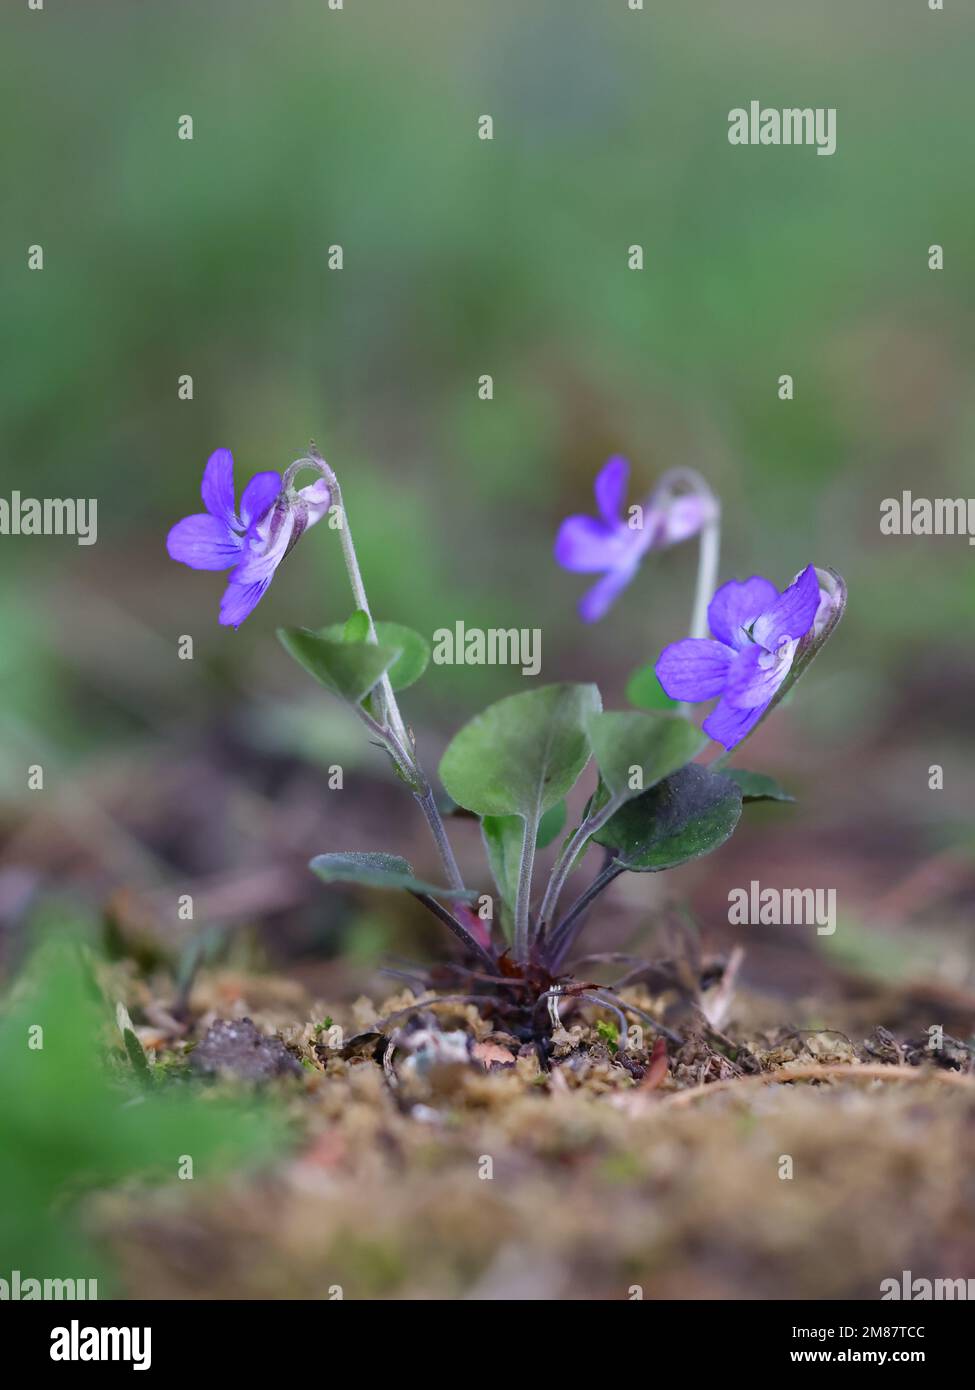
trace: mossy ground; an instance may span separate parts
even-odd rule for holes
[[[417,999],[409,989],[381,1002],[316,1002],[291,980],[216,972],[199,978],[184,1037],[173,1036],[148,984],[120,978],[134,1017],[154,1012],[159,1022],[138,1028],[149,1054],[179,1070],[187,1046],[202,1039],[214,1018],[251,1018],[262,1033],[277,1034],[302,1065],[300,1077],[277,1076],[261,1084],[285,1101],[280,1160],[259,1176],[101,1194],[89,1205],[88,1222],[118,1259],[126,1296],[177,1298],[330,1298],[429,1299],[627,1299],[639,1288],[644,1298],[879,1298],[881,1280],[909,1271],[930,1277],[971,1277],[975,1237],[975,1077],[965,1044],[937,1056],[904,1034],[853,1031],[869,1005],[860,999],[844,1034],[781,1023],[781,1002],[736,992],[719,1036],[693,1017],[680,1023],[685,1045],[667,1044],[666,1070],[652,1036],[622,1059],[612,1046],[612,1015],[591,1004],[580,1008],[558,1035],[548,1070],[467,1004],[432,1003],[419,1023],[469,1035],[478,1055],[420,1066],[405,1034],[384,1072],[373,1039],[349,1046],[349,1040]],[[244,1083],[225,1077],[209,1082],[211,1092],[239,1089]],[[627,996],[651,1009],[662,1003],[638,988]]]

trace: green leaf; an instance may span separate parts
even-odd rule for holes
[[[481,822],[482,836],[495,885],[503,903],[510,906],[515,901],[523,838],[524,822],[520,816],[485,816]],[[507,917],[501,921],[506,935],[510,937],[509,922]]]
[[[506,816],[484,816],[481,822],[482,833],[493,877],[502,900],[511,905],[515,901],[525,822],[519,815]],[[536,849],[546,848],[561,832],[567,817],[566,802],[562,800],[544,814],[540,820],[536,837]]]
[[[422,635],[409,627],[393,622],[375,622],[375,627],[378,643],[382,646],[399,649],[399,654],[387,672],[393,689],[397,691],[407,688],[416,682],[424,673],[430,660],[430,645]],[[369,635],[369,619],[363,610],[358,610],[344,625],[334,624],[320,629],[318,635],[329,640],[357,643],[367,642]]]
[[[442,788],[436,796],[436,805],[442,817],[471,820],[478,819],[474,813],[458,805]]]
[[[717,775],[696,764],[690,764],[622,807],[593,837],[596,842],[619,852],[619,862],[624,868],[637,872],[654,872],[673,867],[711,852],[730,837],[740,817],[742,800],[740,788],[726,776]]]
[[[153,1082],[147,1058],[143,1048],[135,1033],[129,1028],[124,1028],[123,1033],[124,1044],[131,1064],[135,1073],[142,1084],[148,1086]]]
[[[518,815],[536,825],[542,815],[567,794],[590,758],[590,746],[585,721],[600,708],[599,692],[594,685],[557,684],[531,690],[497,701],[462,728],[449,745],[440,764],[440,778],[453,800],[482,816]]]
[[[674,715],[633,712],[606,711],[591,715],[587,725],[593,753],[605,786],[614,798],[632,799],[689,763],[708,742],[707,736],[688,720]],[[634,779],[640,784],[636,787],[631,786]]]
[[[406,626],[391,622],[377,622],[375,626],[379,642],[387,646],[400,648],[400,654],[387,673],[395,692],[414,684],[424,673],[429,663],[431,651],[429,643],[421,634]]]
[[[278,632],[279,639],[290,655],[312,675],[336,695],[354,705],[359,704],[402,653],[399,647],[365,642],[345,642],[302,628],[280,628]]]
[[[677,709],[678,703],[665,693],[658,679],[653,665],[648,665],[634,672],[629,679],[625,691],[626,699],[635,707],[652,711],[665,711]]]
[[[743,802],[764,801],[794,802],[795,798],[789,793],[773,778],[765,774],[752,772],[737,768],[723,768],[721,773],[736,783],[741,790]]]
[[[360,609],[352,614],[341,629],[341,639],[347,642],[360,642],[368,640],[370,633],[370,621],[368,613],[364,610]],[[321,631],[322,636],[330,637],[334,635],[334,630],[325,629]]]
[[[474,890],[455,890],[434,885],[417,878],[411,865],[402,857],[381,853],[344,852],[319,855],[310,861],[310,868],[323,881],[367,886],[429,894],[441,898],[475,901],[479,895]]]
[[[38,948],[0,1010],[0,1114],[4,1130],[0,1153],[0,1190],[3,1194],[0,1240],[7,1268],[98,1276],[100,1296],[112,1271],[105,1264],[108,1252],[93,1245],[78,1205],[85,1191],[151,1180],[152,1190],[176,1195],[179,1155],[192,1154],[195,1180],[226,1181],[234,1166],[283,1157],[296,1139],[286,1113],[269,1098],[241,1103],[212,1094],[203,1099],[200,1086],[187,1080],[170,1086],[162,1074],[148,1090],[138,1084],[140,1047],[134,1036],[124,1039],[132,1066],[105,1066],[105,1027],[112,1016],[98,988],[93,989],[89,949],[59,935]]]
[[[556,839],[562,831],[566,823],[567,811],[566,803],[563,799],[543,814],[540,820],[536,837],[536,849],[544,849]]]

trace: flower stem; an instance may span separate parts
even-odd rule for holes
[[[543,936],[547,925],[556,910],[559,898],[577,857],[593,834],[603,826],[623,803],[624,798],[612,796],[602,808],[586,817],[578,827],[555,863],[538,914],[538,937]]]
[[[678,467],[665,472],[646,505],[648,510],[659,504],[660,500],[673,496],[675,487],[684,485],[706,504],[708,513],[699,533],[698,567],[689,636],[693,638],[706,638],[708,633],[707,609],[715,590],[719,568],[721,517],[720,502],[705,480],[695,469]],[[682,702],[678,707],[678,712],[685,717],[689,715],[690,703]]]
[[[528,954],[530,927],[529,919],[531,886],[538,826],[538,817],[525,817],[519,876],[516,894],[513,949],[515,960],[522,963],[527,960]]]
[[[720,507],[715,498],[715,516],[703,526],[700,535],[698,569],[694,603],[690,631],[690,637],[706,637],[708,632],[707,610],[716,586],[720,555]]]
[[[415,755],[404,747],[389,728],[377,721],[360,706],[358,712],[362,720],[389,753],[399,774],[408,784],[427,821],[453,888],[464,889],[464,884],[431,788]]]
[[[461,889],[465,886],[444,826],[442,818],[437,807],[433,791],[427,782],[424,793],[415,792],[414,795],[427,821],[447,873],[449,884],[452,888]]]
[[[715,588],[719,566],[721,513],[719,500],[701,474],[683,465],[668,470],[663,474],[645,504],[646,511],[650,512],[673,500],[677,489],[683,488],[697,495],[705,506],[706,518],[700,529],[699,558],[694,601],[689,636],[704,638],[707,634],[707,608]]]
[[[341,488],[336,475],[330,470],[329,484],[333,495],[333,504],[338,507],[341,521],[340,538],[344,560],[356,608],[366,614],[369,624],[369,641],[376,643],[377,637],[373,618],[358,562],[348,517],[342,497]],[[411,741],[401,714],[388,675],[384,673],[378,682],[379,702],[392,731],[401,745],[409,752]]]
[[[403,719],[388,674],[384,673],[377,685],[380,720],[374,721],[363,709],[359,711],[376,734],[384,741],[395,761],[410,777],[413,794],[428,823],[452,888],[461,889],[465,886],[429,783],[418,761],[414,740]],[[332,504],[338,508],[340,537],[343,556],[356,608],[366,614],[369,625],[368,641],[378,643],[376,630],[357,557],[339,482],[335,473],[312,445],[309,455],[293,462],[283,476],[284,487],[292,485],[295,476],[304,468],[312,468],[328,482]]]
[[[614,859],[600,872],[588,887],[575,901],[551,938],[547,952],[550,970],[557,971],[580,928],[579,918],[595,897],[625,870]]]
[[[450,911],[428,894],[411,890],[412,895],[445,924],[469,951],[485,965],[489,973],[496,974],[497,964],[494,958],[473,936]]]

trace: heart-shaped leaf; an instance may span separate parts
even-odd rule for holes
[[[741,790],[730,778],[713,773],[696,764],[690,764],[622,807],[593,837],[598,843],[618,851],[618,862],[622,867],[637,872],[652,872],[670,868],[711,852],[730,837],[740,817],[742,800]]]
[[[742,769],[725,767],[721,769],[722,775],[734,781],[740,787],[743,802],[763,801],[794,802],[795,798],[790,794],[773,778],[765,774],[757,773]]]
[[[328,637],[304,628],[283,628],[278,630],[279,639],[290,655],[312,675],[336,695],[354,705],[359,704],[401,655],[399,646],[361,642],[346,642],[340,638]]]
[[[440,777],[453,800],[482,816],[518,815],[536,825],[542,815],[566,795],[591,757],[586,724],[588,717],[600,709],[600,695],[595,685],[555,684],[520,693],[495,702],[461,729],[449,745],[440,764]]]
[[[590,717],[587,726],[593,754],[599,768],[602,781],[614,799],[632,799],[689,763],[708,742],[707,736],[688,720],[674,715],[636,712],[604,711]]]
[[[400,890],[431,895],[441,898],[475,901],[479,895],[471,890],[455,890],[434,885],[417,878],[411,865],[402,857],[381,853],[344,852],[318,855],[310,861],[310,867],[317,876],[327,882],[364,885],[379,888]]]

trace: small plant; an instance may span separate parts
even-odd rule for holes
[[[277,633],[290,656],[358,716],[422,811],[439,853],[446,884],[420,880],[407,860],[390,853],[329,852],[312,859],[311,868],[326,883],[357,884],[412,894],[451,931],[466,951],[462,971],[479,1003],[489,1000],[511,1029],[539,1041],[557,1020],[558,999],[585,996],[616,1015],[620,1047],[627,1036],[623,1002],[608,988],[572,980],[571,953],[593,900],[620,874],[668,870],[717,849],[735,830],[744,800],[791,800],[772,778],[727,765],[729,756],[793,686],[840,620],[847,590],[839,574],[807,565],[782,592],[760,575],[716,587],[721,508],[703,479],[688,468],[669,471],[643,504],[623,509],[629,465],[612,458],[595,479],[598,517],[570,516],[559,530],[554,556],[565,569],[602,575],[579,606],[584,621],[598,620],[636,573],[645,554],[697,536],[700,558],[689,636],[664,648],[654,667],[637,672],[627,688],[634,710],[604,711],[597,685],[564,683],[536,687],[501,699],[475,717],[450,741],[439,766],[440,779],[453,806],[478,817],[497,898],[465,884],[448,837],[442,810],[399,706],[398,694],[422,676],[431,652],[425,637],[405,626],[373,619],[336,473],[313,448],[280,475],[261,473],[245,488],[237,516],[231,454],[219,449],[208,461],[201,488],[207,513],[181,520],[168,535],[169,554],[195,569],[232,569],[219,620],[236,627],[255,609],[279,564],[306,528],[322,520],[339,535],[355,606],[351,617],[323,628],[285,627]],[[578,825],[565,835],[541,894],[535,892],[535,853],[560,837],[566,820],[566,798],[592,758],[599,778]],[[561,906],[567,880],[595,846],[602,850],[602,864],[573,903]],[[689,717],[690,704],[718,699],[700,729]],[[710,762],[696,761],[711,737],[719,747]],[[314,483],[297,490],[299,474],[317,473]],[[663,1025],[626,1003],[662,1033]]]

